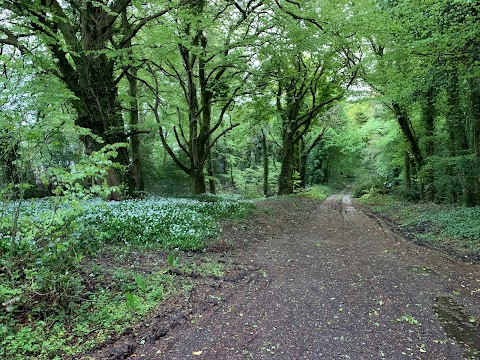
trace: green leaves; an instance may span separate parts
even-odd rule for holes
[[[210,202],[182,199],[149,198],[141,200],[131,200],[120,202],[108,202],[99,207],[97,203],[93,203],[88,213],[85,214],[82,220],[87,227],[94,226],[96,233],[95,237],[97,241],[104,241],[110,243],[120,243],[133,244],[151,247],[158,247],[166,249],[201,250],[207,245],[208,241],[216,237],[218,233],[217,219],[232,216],[241,216],[249,211],[251,204],[232,200],[223,200]],[[172,265],[176,264],[174,254],[170,258]]]

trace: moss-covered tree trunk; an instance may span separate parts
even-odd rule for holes
[[[85,150],[87,154],[100,150],[105,145],[129,142],[124,129],[124,121],[121,112],[120,104],[117,98],[117,88],[115,82],[113,62],[104,55],[96,55],[87,56],[80,62],[84,65],[80,68],[79,85],[75,94],[79,98],[74,103],[78,115],[75,124],[90,130],[94,136],[81,136],[85,146]],[[116,186],[125,182],[130,190],[135,185],[130,171],[126,171],[125,177],[123,172],[110,169],[107,181],[110,186]],[[130,162],[127,146],[119,147],[116,161],[128,170]]]
[[[93,136],[82,136],[87,154],[100,149],[105,145],[128,142],[124,127],[124,122],[118,97],[115,69],[115,57],[107,44],[112,40],[115,19],[105,6],[90,1],[78,8],[78,23],[68,23],[60,6],[53,0],[51,7],[55,22],[50,23],[50,19],[44,14],[38,16],[38,21],[45,24],[62,33],[65,42],[72,52],[67,54],[61,40],[50,40],[47,45],[56,59],[60,77],[72,93],[77,97],[72,103],[77,113],[76,124],[90,130]],[[109,168],[108,184],[114,186],[125,182],[130,189],[134,184],[132,174],[129,170],[125,173]],[[122,147],[117,150],[118,154],[116,161],[128,170],[130,162],[127,147]],[[35,24],[31,27],[36,28]]]
[[[264,130],[262,128],[261,135],[262,152],[263,170],[263,192],[264,196],[268,197],[270,189],[269,188],[269,154],[267,138]]]
[[[480,78],[473,78],[469,81],[470,89],[471,113],[473,133],[473,147],[475,174],[473,187],[475,194],[475,198],[470,200],[467,205],[480,205]]]
[[[425,200],[430,201],[435,201],[435,165],[432,161],[432,158],[435,153],[434,145],[435,123],[434,91],[432,88],[427,91],[425,99],[422,105],[422,116],[425,128],[425,152],[428,162],[428,167],[426,170],[426,175],[424,180],[425,196]]]
[[[130,188],[131,192],[135,191],[140,192],[144,191],[144,184],[141,160],[141,136],[139,132],[139,126],[140,126],[137,95],[137,69],[133,67],[127,75],[129,86],[130,105],[129,114],[130,139],[131,149],[131,154],[132,177],[134,181],[134,189]]]
[[[408,151],[405,151],[405,190],[407,194],[410,193],[411,189],[411,177],[412,179],[411,172],[411,162],[410,155]]]
[[[295,169],[295,143],[292,138],[292,132],[285,131],[283,135],[283,146],[281,160],[281,165],[278,183],[278,195],[292,194],[294,189],[293,176]]]

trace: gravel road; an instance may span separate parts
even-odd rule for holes
[[[476,319],[480,318],[480,266],[458,262],[441,253],[415,245],[395,234],[382,222],[359,209],[347,195],[333,195],[322,203],[300,198],[259,202],[257,214],[247,222],[225,225],[223,240],[237,244],[226,256],[240,266],[255,269],[246,280],[233,287],[211,284],[215,288],[213,305],[190,311],[179,325],[173,327],[163,336],[152,342],[137,346],[132,357],[152,359],[444,359],[474,359],[479,357],[480,343],[480,328]]]

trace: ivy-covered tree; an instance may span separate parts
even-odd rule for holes
[[[105,144],[128,143],[129,134],[122,116],[117,87],[119,82],[129,70],[129,66],[119,73],[118,63],[121,58],[122,50],[131,45],[131,41],[148,22],[164,15],[173,7],[179,5],[169,3],[167,7],[151,6],[145,12],[140,7],[132,9],[131,25],[122,29],[122,14],[130,13],[131,0],[102,1],[80,0],[59,1],[55,0],[39,1],[19,1],[3,0],[1,6],[5,25],[0,27],[0,33],[4,34],[0,40],[0,44],[14,46],[25,54],[45,49],[54,59],[51,68],[44,70],[51,71],[62,81],[75,97],[70,100],[77,114],[76,124],[91,131],[91,134],[82,136],[87,154],[99,149]],[[130,161],[127,147],[118,148],[117,161],[129,170]],[[118,185],[123,180],[111,169],[109,173],[109,184]],[[131,171],[127,171],[126,181],[131,192],[137,187]]]
[[[365,42],[370,44],[371,63],[364,67],[367,82],[379,92],[396,116],[409,146],[404,171],[410,174],[410,159],[414,160],[417,178],[423,198],[430,200],[455,202],[459,201],[472,205],[478,203],[478,164],[475,146],[478,126],[475,113],[475,82],[478,77],[478,4],[467,2],[454,2],[441,0],[429,1],[420,4],[416,1],[405,0],[392,2],[375,2],[373,7],[364,7],[369,20],[362,22],[367,26],[359,28]],[[443,145],[446,140],[449,144],[447,148]],[[459,87],[461,81],[465,86]]]

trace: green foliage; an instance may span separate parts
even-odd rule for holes
[[[155,198],[150,198],[124,201],[120,202],[92,203],[87,214],[80,220],[95,233],[94,237],[96,241],[111,243],[131,244],[168,249],[193,250],[200,250],[207,246],[209,241],[215,238],[218,233],[218,219],[228,217],[241,217],[246,215],[252,207],[250,203],[224,199],[220,201],[202,201],[187,199],[177,199]]]
[[[83,159],[69,169],[50,169],[48,173],[50,181],[56,185],[54,192],[58,196],[48,199],[26,201],[22,199],[11,201],[8,196],[3,198],[0,220],[0,248],[1,252],[0,265],[4,271],[1,273],[0,302],[4,308],[0,317],[9,327],[0,329],[0,341],[6,353],[0,355],[13,354],[20,356],[32,354],[44,355],[48,347],[61,347],[65,340],[53,338],[49,339],[36,333],[40,331],[53,332],[60,331],[58,325],[54,326],[51,331],[46,331],[47,324],[42,319],[54,313],[61,314],[72,310],[79,296],[85,290],[81,279],[75,275],[83,256],[89,249],[84,246],[81,226],[77,220],[85,211],[82,200],[94,195],[107,195],[109,191],[103,179],[106,173],[105,166],[113,164],[110,159],[116,155],[114,148],[108,147]],[[16,322],[27,314],[27,325],[21,326]],[[94,186],[84,187],[90,181],[96,182]],[[44,339],[44,344],[37,343],[38,339]]]
[[[368,179],[366,180],[356,182],[351,191],[353,196],[358,198],[359,197],[366,199],[373,196],[386,193],[385,186],[374,179]]]
[[[307,197],[312,199],[319,200],[321,201],[325,199],[330,195],[334,193],[334,191],[329,187],[325,185],[315,185],[303,191],[299,192],[299,195]]]
[[[51,170],[51,180],[59,185],[55,190],[59,196],[53,198],[36,201],[16,201],[8,202],[6,198],[3,203],[4,210],[0,218],[0,233],[1,265],[6,271],[4,278],[7,291],[0,293],[0,302],[9,304],[10,312],[19,311],[30,311],[34,314],[40,311],[47,312],[58,305],[63,306],[68,304],[71,295],[81,290],[79,279],[72,274],[77,265],[81,260],[84,251],[82,241],[81,228],[77,220],[85,211],[79,200],[91,195],[106,194],[110,191],[100,184],[86,188],[79,182],[90,179],[100,179],[105,175],[104,164],[110,162],[109,157],[114,156],[114,152],[96,152],[90,157],[86,157],[69,172],[62,169]],[[9,298],[13,291],[15,297]]]
[[[149,275],[144,277],[145,291],[134,288],[138,282],[131,280],[143,275],[133,275],[129,273],[124,281],[135,290],[129,290],[124,292],[98,287],[90,292],[84,292],[80,301],[67,313],[60,309],[54,314],[43,320],[30,319],[26,325],[18,323],[11,317],[1,315],[2,323],[0,327],[0,356],[11,359],[35,358],[40,359],[60,359],[92,347],[97,343],[104,341],[113,334],[120,334],[138,318],[148,313],[158,306],[158,302],[163,300],[170,294],[180,291],[184,285],[183,280],[161,272]],[[141,297],[135,292],[140,291]]]
[[[419,326],[421,325],[419,321],[413,316],[409,315],[404,315],[401,317],[396,319],[395,321],[398,322],[403,322],[407,323],[411,325],[415,325]]]
[[[421,243],[441,249],[454,255],[472,261],[480,261],[480,207],[468,207],[436,204],[432,203],[413,203],[391,196],[376,194],[371,194],[361,197],[358,201],[369,206],[374,210],[394,220],[405,234]]]
[[[172,199],[152,198],[119,202],[110,202],[86,198],[87,189],[65,186],[59,197],[53,199],[31,200],[5,206],[15,205],[20,211],[16,240],[12,251],[10,237],[11,222],[7,216],[2,216],[1,267],[7,271],[0,274],[0,302],[2,306],[0,333],[1,357],[22,358],[29,357],[50,358],[59,353],[71,354],[103,340],[113,332],[120,332],[131,322],[150,311],[179,285],[165,269],[150,275],[135,273],[128,269],[120,268],[106,277],[114,280],[105,287],[104,282],[100,277],[98,287],[87,289],[83,278],[77,275],[84,256],[101,247],[101,242],[119,244],[124,248],[129,246],[177,249],[166,257],[167,266],[185,271],[222,276],[223,265],[207,262],[201,265],[186,265],[184,270],[177,251],[182,249],[193,250],[203,249],[218,233],[218,222],[220,218],[245,216],[252,208],[252,204],[232,198],[228,199],[215,196],[203,196],[199,199]],[[89,277],[95,278],[106,271],[100,267],[92,268]],[[94,331],[98,337],[94,340],[89,337]],[[71,178],[78,180],[77,173]],[[100,157],[97,163],[102,164]]]
[[[220,277],[224,276],[225,272],[225,266],[221,263],[214,261],[202,261],[201,263],[197,263],[187,264],[181,270],[188,274],[193,273],[204,276],[209,276]]]
[[[169,253],[167,257],[167,262],[168,266],[172,268],[176,268],[178,267],[180,262],[180,258],[172,253]]]
[[[137,301],[135,295],[130,292],[126,292],[125,296],[126,300],[126,305],[129,310],[134,311],[136,310],[137,305]]]

